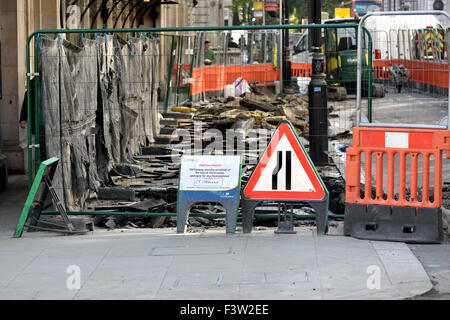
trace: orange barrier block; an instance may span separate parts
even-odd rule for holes
[[[279,69],[274,69],[272,64],[263,64],[261,65],[249,65],[227,66],[210,66],[202,68],[194,68],[192,75],[194,82],[191,86],[191,95],[196,95],[208,92],[216,92],[224,89],[226,85],[231,84],[238,78],[241,77],[250,83],[255,82],[266,84],[275,81],[280,80],[280,74]]]
[[[402,60],[398,62],[401,63],[407,68],[411,71],[411,81],[423,83],[430,85],[437,86],[443,88],[448,88],[449,73],[447,64],[441,64],[433,62],[421,61]]]
[[[196,95],[202,93],[218,91],[223,90],[227,84],[232,84],[237,78],[242,77],[248,82],[257,82],[265,84],[275,81],[280,80],[280,73],[278,68],[274,69],[272,64],[256,64],[254,65],[212,66],[201,68],[195,68],[192,75],[194,83],[191,87],[191,94]],[[443,88],[448,88],[449,84],[449,76],[448,65],[425,61],[409,60],[373,60],[374,74],[374,78],[381,80],[391,80],[388,68],[394,64],[403,65],[410,70],[410,81],[422,83]],[[312,70],[311,64],[307,63],[292,63],[292,75],[299,77],[310,77]],[[190,64],[183,64],[180,69],[187,70],[190,68]],[[176,65],[173,72],[176,74]]]
[[[390,80],[390,75],[388,71],[389,67],[393,64],[390,60],[374,60],[373,63],[374,72],[374,76],[376,79],[383,80]]]
[[[310,77],[311,73],[312,73],[312,64],[308,63],[291,63],[292,75],[298,77]]]
[[[442,165],[443,151],[447,151],[447,156],[450,160],[450,130],[391,128],[358,127],[353,129],[353,147],[347,149],[346,184],[346,203],[355,204],[429,208],[440,208],[442,204]],[[364,195],[361,196],[360,188],[362,155],[364,155],[364,168],[365,184]],[[383,179],[385,171],[383,159],[387,154],[387,188],[383,189],[384,183]],[[406,177],[408,173],[410,178],[410,198],[406,197]],[[395,173],[398,169],[398,197],[394,194],[395,184]],[[422,195],[420,200],[418,194],[418,178],[422,180]],[[375,181],[372,181],[372,167],[373,157],[375,157]],[[422,172],[420,177],[418,162],[418,157],[422,157]],[[430,187],[430,174],[434,174],[434,185]],[[434,199],[430,199],[429,191],[434,188]],[[434,169],[430,167],[430,158],[434,158]],[[410,156],[410,167],[407,168],[407,156]],[[372,186],[376,186],[375,196],[372,195]],[[398,160],[398,167],[395,169],[396,156]]]
[[[374,78],[382,80],[392,80],[388,71],[389,67],[395,64],[405,66],[410,72],[410,76],[409,80],[413,82],[423,83],[426,84],[443,88],[448,88],[449,82],[449,74],[448,65],[434,62],[413,60],[377,60],[373,61],[374,73]]]
[[[180,87],[185,87],[188,85],[184,84],[183,83],[184,75],[189,73],[191,66],[191,64],[184,63],[186,64],[180,64],[180,83],[177,85]],[[172,70],[172,80],[175,85],[177,82],[177,76],[178,66],[179,65],[175,64]]]
[[[197,95],[203,92],[204,92],[202,87],[204,82],[203,79],[203,73],[204,75],[203,69],[199,68],[201,69],[194,69],[193,68],[192,77],[194,80],[191,86],[191,95]]]

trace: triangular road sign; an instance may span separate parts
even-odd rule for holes
[[[287,121],[283,121],[279,125],[263,155],[260,159],[248,182],[243,192],[246,199],[287,200],[302,201],[315,200],[320,201],[326,197],[326,190],[312,162],[298,138],[291,124]]]

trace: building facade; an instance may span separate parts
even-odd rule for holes
[[[19,127],[20,113],[26,89],[26,51],[27,39],[34,31],[42,29],[83,29],[161,27],[176,27],[193,25],[194,0],[186,0],[168,1],[164,4],[157,0],[0,0],[0,22],[1,60],[1,89],[2,97],[0,101],[0,149],[8,158],[8,166],[11,171],[22,172],[26,170],[26,130]],[[162,39],[161,46],[163,52],[168,45]],[[161,73],[168,72],[163,66]],[[216,1],[218,8],[221,1]]]
[[[192,19],[192,26],[221,26],[232,25],[232,0],[197,0],[197,3],[194,9]]]
[[[410,10],[408,11],[424,11],[433,10],[433,5],[436,0],[384,0],[384,10],[387,11]],[[444,6],[444,11],[448,12],[449,7],[450,3],[450,0],[441,0]]]

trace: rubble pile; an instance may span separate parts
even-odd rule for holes
[[[194,105],[195,108],[199,110],[195,116],[195,120],[211,121],[213,124],[221,127],[228,126],[237,128],[239,123],[248,120],[252,120],[252,129],[258,128],[271,130],[275,130],[280,121],[288,120],[296,127],[298,135],[306,135],[308,132],[308,104],[304,97],[299,95],[271,96],[259,95],[252,93],[246,93],[243,98],[239,99],[228,98],[204,105]]]
[[[341,177],[336,178],[334,177],[321,176],[329,192],[330,201],[329,202],[329,210],[331,213],[344,215],[345,211],[345,180]]]

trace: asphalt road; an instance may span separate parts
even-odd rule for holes
[[[429,292],[423,295],[415,297],[414,299],[427,300],[431,300],[439,299],[446,300],[450,299],[450,238],[448,232],[445,232],[443,244],[433,245],[408,245],[411,250],[422,264],[430,279],[434,286],[434,288]]]
[[[411,91],[398,94],[390,88],[384,98],[377,98],[373,100],[373,122],[378,123],[396,123],[411,124],[434,125],[438,125],[442,119],[446,116],[448,111],[447,98],[433,94],[428,94],[426,95]]]

